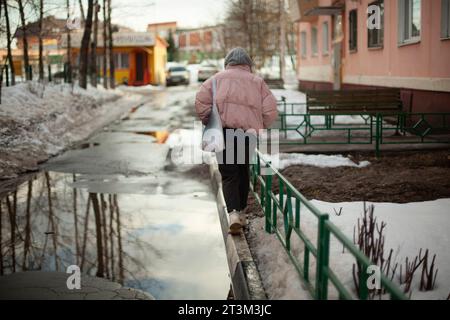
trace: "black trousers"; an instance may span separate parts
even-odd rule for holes
[[[233,210],[242,211],[247,207],[247,203],[250,187],[250,178],[249,165],[253,155],[256,145],[256,136],[246,135],[240,138],[240,134],[237,130],[232,144],[227,141],[227,134],[225,131],[231,129],[224,129],[224,134],[226,142],[226,147],[224,151],[216,154],[219,164],[219,168],[222,178],[223,192],[227,207],[228,212],[232,212]],[[233,148],[234,157],[230,156],[227,159],[227,155]],[[245,153],[243,157],[238,154],[238,150]],[[245,149],[243,152],[242,141],[245,141]],[[238,145],[240,142],[241,146]]]

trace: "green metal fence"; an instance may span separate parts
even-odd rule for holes
[[[330,234],[345,247],[361,266],[359,284],[367,284],[367,268],[373,264],[329,219],[329,215],[321,212],[310,202],[282,175],[273,167],[270,161],[265,160],[263,155],[257,150],[255,163],[251,167],[251,186],[254,194],[264,211],[265,215],[265,228],[267,232],[276,234],[285,249],[297,271],[299,276],[308,289],[311,295],[316,299],[325,300],[329,298],[328,291],[330,283],[337,290],[340,299],[368,299],[369,293],[367,286],[361,285],[358,293],[354,294],[347,288],[339,277],[332,269],[329,264],[330,258]],[[316,245],[300,227],[300,221],[308,211],[317,219],[317,240]],[[401,290],[382,274],[381,283],[384,290],[389,294],[391,299],[407,299]],[[293,253],[291,243],[294,235],[304,246],[303,258],[299,258]],[[316,260],[316,273],[313,280],[309,273],[312,258]],[[282,233],[278,226],[278,217],[281,213],[283,220]],[[278,189],[278,197],[274,191],[275,185]]]
[[[334,144],[338,145],[347,144],[374,145],[375,151],[378,157],[382,145],[395,144],[450,143],[450,113],[429,113],[407,112],[397,112],[377,114],[351,113],[336,113],[332,115],[315,115],[306,113],[306,103],[289,103],[284,100],[278,102],[280,111],[278,127],[274,128],[280,130],[285,139],[279,142],[283,145],[293,145],[304,144],[315,145]],[[355,119],[354,123],[339,122],[342,117]],[[323,133],[329,133],[334,132],[331,136]]]

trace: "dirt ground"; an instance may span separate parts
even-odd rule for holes
[[[450,197],[450,149],[446,150],[411,152],[400,152],[384,153],[380,159],[368,154],[349,154],[353,161],[358,162],[366,160],[371,162],[370,166],[363,168],[344,167],[334,168],[322,168],[307,166],[295,166],[287,168],[281,172],[297,189],[309,199],[314,199],[329,202],[341,202],[362,201],[404,203],[427,201]]]

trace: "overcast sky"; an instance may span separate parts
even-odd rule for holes
[[[216,24],[224,12],[227,0],[112,0],[114,9],[113,14],[113,19],[115,23],[128,26],[139,31],[145,31],[147,24],[156,22],[175,21],[182,27],[195,27],[207,25]]]

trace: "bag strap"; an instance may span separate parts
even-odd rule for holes
[[[216,84],[216,79],[214,76],[212,79],[212,93],[213,103],[213,107],[216,107],[216,89],[217,91]]]

